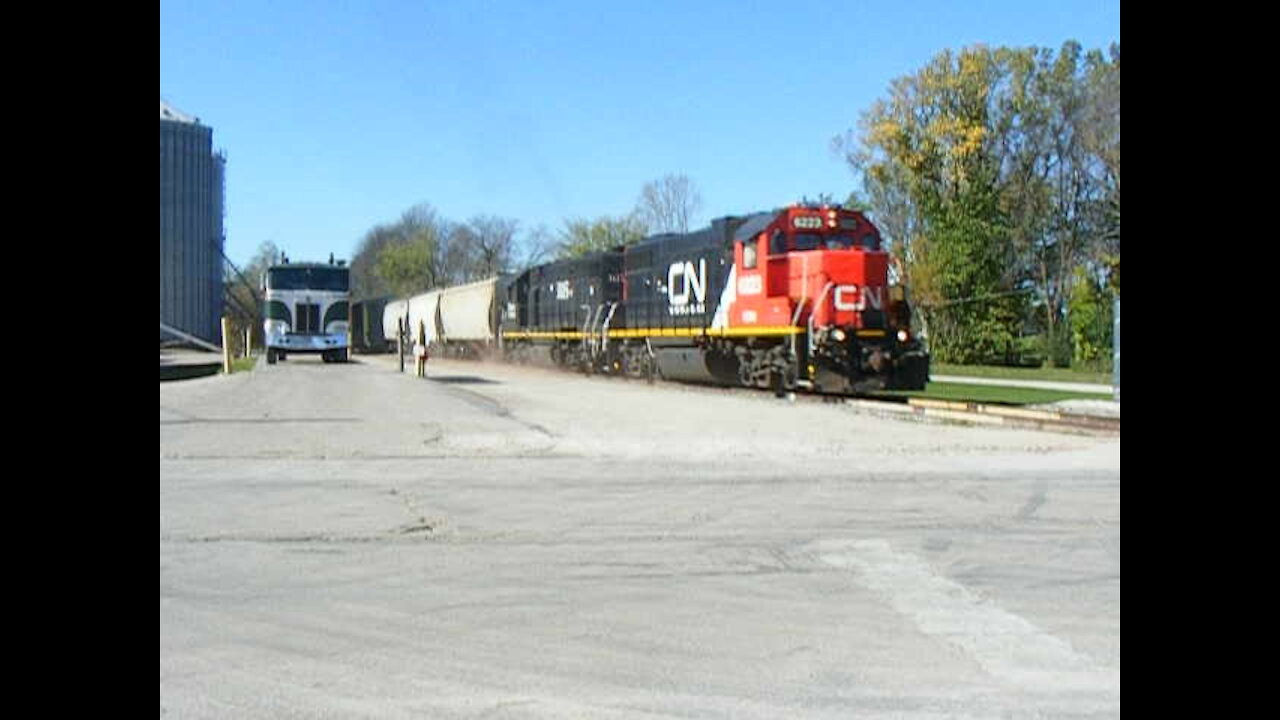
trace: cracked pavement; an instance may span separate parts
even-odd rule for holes
[[[584,377],[545,369],[432,360],[426,382],[395,372],[394,359],[365,357],[347,366],[301,357],[246,373],[160,385],[160,702],[162,717],[437,718],[762,718],[1119,717],[1120,527],[1119,441],[1016,430],[918,424],[862,415],[840,406],[788,403],[766,396]]]

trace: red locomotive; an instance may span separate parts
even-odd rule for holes
[[[642,377],[657,372],[666,378],[771,388],[780,391],[797,388],[858,393],[883,389],[922,389],[927,381],[929,357],[912,331],[905,288],[888,285],[888,255],[882,248],[878,230],[862,213],[833,205],[798,205],[771,212],[716,219],[709,227],[692,233],[656,235],[630,247],[540,266],[498,283],[497,339],[506,356],[517,359],[534,352],[545,352],[562,365]]]

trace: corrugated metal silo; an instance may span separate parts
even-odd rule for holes
[[[214,153],[212,146],[212,129],[199,123],[198,118],[183,114],[161,100],[160,109],[160,322],[214,342],[220,342],[219,319],[223,310],[222,256],[223,238],[224,156]]]

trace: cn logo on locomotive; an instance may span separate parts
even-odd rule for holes
[[[861,292],[856,284],[836,286],[834,296],[834,307],[840,311],[863,311],[869,303],[873,309],[880,310],[883,304],[883,287],[867,287],[861,288]]]
[[[676,261],[669,266],[667,280],[670,314],[675,315],[705,314],[706,273],[706,259],[700,259],[697,269],[691,261]],[[678,286],[676,278],[682,278]],[[691,303],[691,294],[694,301]]]

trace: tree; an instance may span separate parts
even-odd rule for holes
[[[425,237],[420,236],[384,248],[377,258],[376,272],[391,294],[397,296],[407,296],[426,290],[434,286],[434,279],[430,271],[432,254],[432,249]]]
[[[662,178],[645,184],[641,192],[635,212],[649,233],[687,233],[702,204],[701,194],[685,174],[677,175],[668,174]]]
[[[378,259],[385,250],[398,242],[401,236],[392,225],[378,225],[366,232],[358,244],[350,264],[351,285],[353,296],[357,298],[369,298],[392,294],[391,286],[378,271]]]
[[[260,306],[262,279],[268,267],[276,262],[280,254],[280,249],[270,240],[261,243],[258,249],[246,265],[236,268],[227,262],[224,271],[227,305],[239,326],[250,328],[255,337],[260,342],[262,332],[261,319],[262,310]]]
[[[435,286],[445,287],[472,281],[476,262],[476,242],[472,229],[466,225],[449,223],[442,235],[433,259],[435,266]]]
[[[864,113],[858,135],[852,132],[834,142],[862,179],[872,216],[883,232],[902,281],[909,284],[918,303],[934,310],[925,313],[931,344],[941,359],[975,358],[993,353],[1032,319],[1026,290],[1039,294],[1040,319],[1052,346],[1071,342],[1063,322],[1076,268],[1085,265],[1093,276],[1119,278],[1119,47],[1113,45],[1110,62],[1098,52],[1083,54],[1078,43],[1067,41],[1057,53],[1046,49],[976,47],[942,52],[915,74],[894,80],[889,95]]]
[[[1108,371],[1112,369],[1112,309],[1112,298],[1091,274],[1087,273],[1083,267],[1077,267],[1075,280],[1069,301],[1073,365],[1098,370]]]
[[[1107,287],[1115,294],[1119,293],[1120,245],[1120,45],[1114,43],[1109,50],[1109,58],[1104,58],[1100,52],[1091,52],[1085,57],[1088,87],[1087,111],[1082,115],[1082,146],[1095,161],[1092,168],[1102,189],[1102,197],[1094,209],[1097,215],[1098,241],[1094,247],[1094,260],[1104,269]]]
[[[526,233],[517,243],[513,253],[513,272],[520,272],[543,263],[550,258],[555,250],[557,242],[553,233],[544,225],[539,225]]]
[[[972,362],[1006,354],[1016,334],[1017,319],[1004,292],[1010,289],[1004,274],[1008,223],[998,201],[998,169],[990,146],[988,93],[998,72],[993,51],[979,46],[954,54],[945,50],[915,75],[893,81],[891,98],[876,103],[863,117],[864,136],[850,159],[870,180],[866,186],[872,201],[893,200],[885,230],[898,241],[899,251],[907,250],[899,275],[913,283],[912,291],[928,322],[932,350],[943,361]],[[993,301],[957,303],[978,297],[992,297]]]
[[[589,253],[609,250],[633,244],[645,238],[645,224],[634,214],[618,217],[602,216],[594,220],[578,219],[565,220],[565,228],[561,231],[558,251],[558,258],[578,257]]]
[[[474,249],[472,261],[473,279],[487,278],[508,271],[510,267],[514,250],[514,239],[518,224],[517,220],[489,215],[479,215],[468,221],[467,228],[470,233]]]
[[[396,223],[376,227],[369,232],[353,260],[353,268],[357,269],[358,294],[364,292],[372,294],[410,295],[436,286],[441,277],[441,253],[450,227],[429,204],[420,204],[407,209]]]

